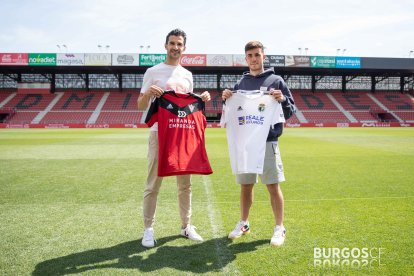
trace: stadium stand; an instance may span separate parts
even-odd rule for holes
[[[135,124],[141,122],[142,112],[134,111],[102,111],[99,116],[96,122],[98,124]]]
[[[328,97],[326,93],[322,92],[316,92],[314,93],[307,91],[300,90],[300,91],[293,90],[292,92],[295,100],[296,105],[299,109],[303,111],[314,110],[331,110],[338,111],[338,109],[332,102]]]
[[[137,110],[137,99],[143,83],[144,74],[149,66],[121,66],[117,65],[103,66],[60,66],[0,65],[0,127],[45,127],[49,124],[75,124],[67,127],[135,127],[142,126],[143,112]],[[286,125],[297,126],[339,127],[356,126],[414,126],[414,64],[409,60],[373,58],[352,58],[349,64],[336,64],[334,68],[315,67],[303,64],[293,66],[289,63],[282,64],[281,56],[273,56],[269,61],[278,75],[282,76],[293,93],[298,112],[288,120]],[[206,103],[206,117],[209,122],[218,122],[221,116],[222,106],[221,92],[226,88],[231,89],[247,68],[240,66],[220,66],[202,65],[190,67],[193,74],[195,93],[210,92],[212,100]],[[36,90],[37,86],[49,88],[45,91]]]
[[[23,111],[16,111],[16,113],[5,123],[18,124],[30,124],[33,120],[38,114],[40,112],[36,111],[27,111],[29,112]]]
[[[405,122],[410,123],[414,123],[414,111],[403,111],[397,112],[398,111],[394,112],[399,118]]]
[[[370,98],[369,98],[367,93],[361,92],[348,92],[346,93],[331,93],[342,107],[347,110],[351,111],[352,110],[363,110],[368,111],[372,108],[376,108],[379,106]]]
[[[56,96],[52,94],[17,94],[14,92],[7,93],[1,93],[8,95],[4,98],[9,100],[4,103],[3,107],[12,108],[16,111],[14,115],[9,118],[8,122],[14,124],[30,124],[40,111],[44,110],[53,99]]]
[[[410,123],[414,122],[414,101],[412,97],[408,94],[395,93],[385,92],[377,92],[374,96],[380,103],[385,110],[387,115],[389,113],[401,121],[405,122]]]
[[[110,94],[105,103],[102,109],[104,111],[111,111],[124,110],[124,111],[128,110],[133,111],[137,110],[137,101],[139,94],[137,91],[132,91],[130,92],[110,92]]]
[[[37,111],[44,110],[51,101],[55,96],[56,95],[50,94],[13,94],[15,95],[3,106],[6,107],[11,107],[15,108],[19,111]]]
[[[293,116],[288,119],[288,122],[292,124],[296,124],[301,123],[298,118],[296,114],[293,115]]]
[[[52,94],[16,94],[13,90],[4,91],[0,91],[0,101],[4,108],[10,108],[16,110],[15,114],[8,119],[7,123],[16,124],[28,124],[32,123],[47,124],[136,124],[141,122],[143,112],[137,110],[136,104],[139,93],[135,90],[121,92],[100,90],[90,92],[75,90],[69,90]],[[299,112],[290,118],[288,122],[293,124],[298,123],[350,123],[353,119],[357,122],[374,122],[389,121],[414,123],[414,105],[411,96],[395,92],[383,92],[371,93],[364,91],[356,91],[345,93],[334,91],[321,91],[313,93],[307,90],[292,91]],[[220,113],[222,108],[221,91],[209,91],[213,99],[206,104],[206,113]]]
[[[64,111],[69,109],[72,110],[84,110],[82,111],[91,110],[95,110],[97,106],[103,95],[102,91],[100,92],[68,92],[70,91],[64,93],[64,95],[56,104],[52,109],[52,111]]]
[[[411,110],[411,112],[414,108],[414,103],[413,101],[408,94],[395,93],[389,92],[376,92],[374,95],[387,109],[395,111],[404,111]]]
[[[8,90],[0,89],[0,106],[4,100],[12,94],[16,92],[12,90]]]
[[[139,94],[135,89],[135,91],[125,92],[110,92],[95,123],[100,124],[133,124],[141,121],[142,112],[137,110],[137,101]]]
[[[97,108],[99,102],[103,96],[103,93],[94,92],[94,93],[82,91],[65,91],[62,95],[54,105],[52,106],[50,111],[46,113],[44,117],[40,120],[39,124],[56,124],[60,123],[77,124],[86,124],[91,116],[93,111]]]
[[[359,122],[377,122],[378,118],[375,117],[371,111],[373,109],[378,109],[379,107],[368,95],[366,92],[350,92],[344,93],[340,92],[336,93],[330,93],[335,99],[345,110],[349,111],[352,116]]]
[[[221,112],[222,108],[222,103],[221,92],[217,91],[209,91],[209,92],[211,96],[211,101],[207,102],[206,105],[206,112],[209,113],[214,113]],[[204,91],[199,91],[201,92],[195,92],[199,94],[203,92]]]
[[[340,111],[309,111],[307,112],[303,112],[307,120],[307,122],[314,123],[347,123],[351,121]]]
[[[47,113],[44,118],[40,121],[40,124],[87,124],[88,120],[92,114],[92,112],[84,111],[52,111],[48,113]]]

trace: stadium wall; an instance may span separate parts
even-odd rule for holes
[[[58,124],[9,124],[1,123],[0,128],[53,128],[57,129],[68,128],[147,128],[146,124],[64,124],[66,123]],[[363,127],[414,127],[414,123],[374,122],[370,123],[286,123],[283,125],[287,128],[313,127],[320,128],[328,127],[335,128]],[[220,123],[208,123],[206,128],[220,128]]]

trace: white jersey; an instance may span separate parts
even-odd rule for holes
[[[162,63],[160,63],[148,69],[144,75],[143,84],[141,90],[142,93],[146,92],[152,85],[158,86],[164,90],[173,90],[177,93],[187,93],[193,91],[193,82],[192,73],[180,65],[175,66]],[[158,131],[158,123],[156,123],[151,127],[151,131]],[[144,121],[146,116],[146,112],[142,117]]]
[[[281,104],[275,100],[272,96],[261,93],[252,94],[238,93],[234,93],[226,102],[223,106],[223,111],[221,121],[221,126],[226,128],[231,165],[233,174],[251,173],[262,174],[266,147],[266,141],[270,128],[275,124],[285,121]]]

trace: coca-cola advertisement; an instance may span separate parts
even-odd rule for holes
[[[0,53],[0,64],[5,65],[28,65],[28,54],[26,53]]]
[[[181,58],[180,63],[183,66],[206,66],[206,55],[204,54],[183,54]]]

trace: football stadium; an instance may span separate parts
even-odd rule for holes
[[[250,212],[251,233],[232,242],[227,236],[239,216],[239,189],[231,170],[225,129],[219,127],[223,105],[221,95],[224,89],[231,89],[247,68],[244,55],[216,54],[182,54],[181,64],[193,73],[195,93],[210,91],[211,99],[205,106],[206,122],[205,143],[213,175],[193,175],[192,220],[205,240],[197,244],[179,235],[177,189],[174,176],[165,178],[158,199],[156,230],[158,244],[152,248],[142,248],[142,194],[147,173],[148,128],[144,122],[145,113],[136,109],[145,70],[167,59],[164,53],[0,53],[0,236],[0,275],[58,275],[75,274],[100,275],[138,275],[148,273],[159,275],[218,274],[227,275],[306,275],[310,274],[349,275],[412,275],[414,271],[414,107],[414,59],[334,56],[286,55],[267,55],[265,67],[271,67],[285,80],[293,95],[297,109],[296,113],[286,121],[283,135],[279,141],[287,180],[284,184],[286,240],[282,247],[270,247],[269,241],[273,228],[273,219],[267,189],[259,183],[255,190],[254,203]]]

